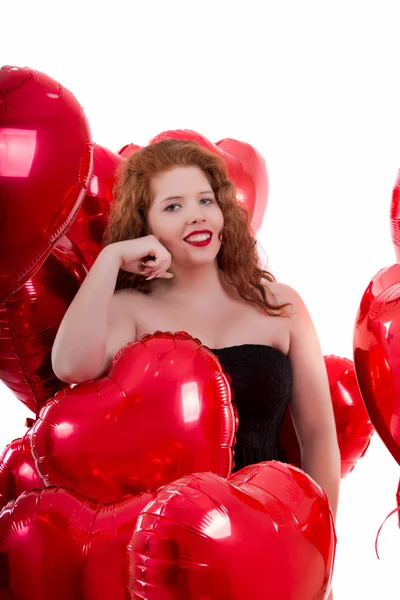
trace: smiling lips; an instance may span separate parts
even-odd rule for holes
[[[211,241],[212,237],[212,232],[207,230],[203,230],[201,231],[195,231],[190,234],[184,238],[184,241],[194,246],[199,246],[199,247],[208,245]]]

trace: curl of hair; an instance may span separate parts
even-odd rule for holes
[[[204,172],[212,188],[223,215],[224,223],[221,235],[222,244],[216,259],[219,269],[223,271],[226,281],[235,287],[240,296],[248,302],[257,306],[270,315],[279,316],[288,304],[270,303],[267,297],[265,282],[275,282],[274,276],[265,269],[260,268],[256,241],[250,231],[250,218],[247,210],[237,202],[235,185],[228,177],[225,163],[223,159],[209,150],[192,141],[168,139],[149,145],[134,153],[120,166],[114,191],[114,200],[111,206],[103,239],[104,245],[148,235],[149,231],[147,216],[153,199],[151,184],[153,178],[160,173],[179,166],[197,166]],[[118,275],[115,290],[133,288],[145,294],[151,291],[151,282],[145,280],[143,276],[129,273],[121,269]]]

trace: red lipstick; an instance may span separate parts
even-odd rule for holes
[[[192,232],[185,237],[184,240],[186,242],[193,246],[199,247],[206,246],[211,242],[212,236],[212,232],[208,230],[198,230]],[[196,236],[200,236],[202,235],[206,235],[210,236],[203,240],[192,240],[190,239]]]

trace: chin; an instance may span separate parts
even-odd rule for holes
[[[201,266],[212,265],[216,263],[217,256],[216,258],[216,256],[206,259],[192,260],[191,263],[194,266]]]
[[[190,265],[193,266],[200,266],[211,265],[216,262],[217,256],[214,252],[213,254],[208,254],[208,256],[202,255],[204,256],[192,256],[186,257],[182,260],[182,264],[186,266]],[[181,262],[178,260],[174,259],[174,264]]]

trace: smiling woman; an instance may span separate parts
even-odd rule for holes
[[[150,145],[133,154],[121,167],[105,238],[105,246],[66,314],[58,332],[53,353],[54,365],[67,380],[75,382],[98,376],[106,371],[118,350],[132,340],[157,331],[186,331],[213,350],[230,376],[239,417],[235,454],[236,469],[259,462],[275,459],[286,460],[278,441],[283,418],[289,402],[302,453],[302,467],[326,491],[334,516],[336,512],[340,474],[340,459],[325,363],[311,318],[301,298],[291,287],[276,282],[271,274],[260,266],[256,243],[250,231],[248,213],[237,203],[235,185],[228,179],[224,160],[194,142],[168,139]]]
[[[169,251],[173,257],[174,264],[189,264],[194,261],[196,265],[206,264],[215,259],[221,247],[220,235],[224,225],[223,213],[216,199],[213,191],[210,187],[205,173],[196,165],[186,167],[177,167],[160,174],[153,179],[152,186],[154,197],[153,202],[148,213],[148,223],[149,229]],[[174,190],[180,190],[180,196],[164,196]],[[191,248],[201,248],[206,250],[195,250]]]
[[[255,305],[268,314],[277,314],[283,307],[265,292],[265,283],[274,281],[273,275],[259,267],[259,260],[255,240],[250,233],[249,214],[236,200],[236,189],[227,175],[226,166],[222,158],[192,141],[166,139],[150,145],[133,154],[120,168],[114,203],[111,209],[108,226],[104,235],[105,245],[124,240],[141,238],[151,233],[173,254],[173,269],[179,268],[182,258],[189,269],[193,263],[212,260],[219,271],[223,271],[225,279],[233,285],[241,298]],[[191,252],[187,243],[182,243],[184,237],[207,228],[203,224],[209,220],[212,235],[207,254]],[[146,294],[153,290],[141,275],[121,270],[118,275],[116,289],[136,289]],[[172,247],[178,254],[172,252]]]

